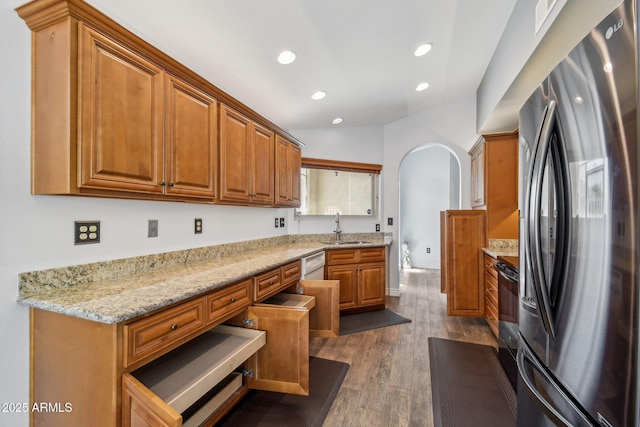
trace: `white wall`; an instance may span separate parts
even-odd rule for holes
[[[448,147],[459,161],[461,170],[461,208],[470,208],[470,157],[467,151],[478,138],[475,132],[475,96],[469,95],[438,106],[426,109],[411,116],[384,126],[384,163],[385,179],[383,183],[383,206],[384,218],[391,217],[396,219],[391,227],[384,222],[384,231],[393,232],[393,242],[391,246],[391,256],[389,261],[390,275],[390,291],[392,295],[399,295],[400,242],[398,222],[400,202],[399,195],[399,186],[400,166],[406,154],[420,147],[434,144]],[[432,227],[439,228],[439,219]]]
[[[0,40],[0,56],[3,60],[0,83],[0,145],[3,151],[0,159],[0,282],[0,340],[2,347],[0,354],[0,403],[29,402],[29,328],[28,309],[17,303],[18,273],[110,259],[288,234],[288,228],[274,228],[274,217],[288,217],[292,209],[279,209],[215,206],[179,203],[134,201],[53,196],[34,196],[30,194],[30,92],[31,56],[30,31],[13,9],[22,4],[23,0],[0,2],[0,26],[3,30],[3,36]],[[75,220],[100,220],[102,236],[100,244],[79,246],[73,245],[73,225]],[[17,426],[28,425],[27,414],[0,413],[0,426]],[[159,219],[159,237],[150,239],[146,237],[147,219]],[[196,217],[204,219],[204,232],[200,235],[193,234],[193,221]]]
[[[400,170],[400,244],[407,242],[410,253],[411,267],[420,268],[440,269],[440,237],[439,222],[440,211],[451,209],[450,187],[457,184],[459,180],[451,181],[451,175],[459,175],[459,169],[456,162],[451,161],[452,156],[449,150],[441,146],[429,146],[412,152],[406,156],[402,162]],[[455,172],[450,171],[454,165]]]

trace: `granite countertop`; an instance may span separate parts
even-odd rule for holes
[[[492,257],[497,259],[498,256],[519,256],[519,241],[516,239],[489,239],[489,247],[483,248],[483,252]]]
[[[33,279],[43,272],[24,273],[21,278],[21,288],[17,302],[33,307],[109,324],[119,323],[191,297],[196,296],[279,266],[327,249],[363,247],[376,247],[388,245],[383,241],[360,243],[356,242],[337,245],[320,242],[294,242],[243,251],[194,262],[185,262],[164,267],[102,280],[97,280],[79,284],[69,283],[57,287],[48,285],[46,280]],[[22,283],[29,280],[42,282],[36,285]],[[52,275],[41,274],[40,277],[51,277]]]
[[[490,256],[497,259],[497,257],[502,256],[515,256],[515,257],[519,256],[518,248],[514,249],[501,249],[487,248],[483,248],[484,253],[485,253]]]

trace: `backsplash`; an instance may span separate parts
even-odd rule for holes
[[[289,235],[223,244],[134,257],[77,265],[23,273],[19,274],[19,297],[23,298],[45,291],[104,280],[108,280],[133,274],[148,272],[177,265],[192,263],[207,260],[223,259],[229,256],[249,251],[265,249],[282,245],[317,242],[327,242],[335,240],[335,234],[322,234]],[[383,242],[385,235],[392,233],[379,233],[346,233],[341,236],[341,240],[353,241]]]
[[[519,239],[489,239],[489,249],[494,250],[517,250],[519,247]]]

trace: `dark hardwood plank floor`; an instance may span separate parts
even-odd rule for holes
[[[387,297],[388,308],[412,320],[413,322],[334,338],[312,338],[310,345],[310,355],[345,362],[351,366],[323,426],[328,427],[390,426],[404,427],[433,426],[433,417],[429,366],[428,337],[437,337],[488,345],[497,346],[495,337],[483,319],[446,316],[446,295],[440,293],[440,270],[409,269],[402,272],[400,297]]]

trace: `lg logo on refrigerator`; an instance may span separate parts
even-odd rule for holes
[[[625,21],[621,20],[619,22],[611,27],[608,28],[605,35],[607,40],[609,40],[615,32],[616,32],[620,29],[621,29],[624,24],[624,22]]]

